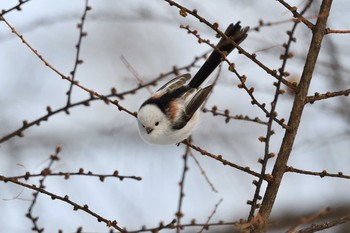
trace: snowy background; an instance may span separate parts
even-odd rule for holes
[[[57,114],[41,124],[24,131],[25,138],[15,137],[0,145],[0,175],[10,176],[39,172],[47,165],[47,159],[57,145],[61,145],[60,161],[54,164],[52,171],[77,171],[81,168],[95,173],[110,174],[116,169],[123,175],[138,175],[143,181],[107,179],[103,182],[91,177],[75,177],[65,180],[61,177],[48,177],[45,182],[47,190],[61,196],[67,195],[80,204],[88,204],[90,209],[109,219],[116,219],[120,226],[138,230],[142,225],[157,226],[160,221],[169,222],[175,217],[179,198],[179,182],[182,175],[185,146],[152,146],[146,144],[139,138],[136,119],[101,101],[94,101],[89,108],[81,106],[70,109],[70,115],[63,113]],[[84,61],[78,68],[76,77],[80,84],[99,93],[108,94],[113,86],[120,92],[139,86],[137,82],[120,58],[124,56],[145,81],[154,79],[161,73],[170,72],[174,65],[180,67],[190,64],[194,58],[211,49],[206,44],[197,44],[197,39],[178,26],[187,23],[204,37],[216,42],[215,34],[191,16],[184,18],[178,15],[178,10],[162,1],[118,0],[89,1],[93,11],[88,12],[85,27],[88,36],[83,38],[81,56]],[[46,106],[57,109],[66,105],[69,84],[49,69],[1,22],[0,27],[0,137],[20,128],[23,120],[32,121],[46,114]],[[349,97],[338,97],[306,106],[294,148],[288,165],[306,170],[350,173],[350,127]],[[22,11],[14,11],[4,16],[42,56],[65,75],[73,69],[78,38],[77,26],[84,8],[85,1],[32,0],[22,6]],[[224,199],[211,221],[247,219],[250,207],[245,203],[254,196],[255,186],[251,183],[255,177],[193,152],[218,192],[213,192],[193,160],[189,158],[189,171],[186,176],[182,223],[188,223],[192,218],[204,223],[219,200]],[[261,167],[257,160],[264,154],[264,145],[257,138],[266,134],[266,127],[252,122],[233,120],[226,124],[223,118],[206,113],[201,116],[201,124],[193,135],[194,144],[216,155],[222,155],[225,159],[259,172]],[[329,206],[334,209],[341,207],[350,210],[350,180],[287,173],[283,179],[272,214],[272,219],[287,214],[310,214]],[[222,31],[229,23],[240,21],[243,26],[257,26],[260,18],[269,23],[291,19],[291,13],[276,1],[208,1],[178,1],[190,9],[195,9],[210,22],[218,22]],[[333,91],[349,88],[349,34],[326,35],[309,93]],[[40,217],[38,224],[45,228],[45,232],[75,232],[80,225],[87,232],[108,232],[107,227],[82,211],[73,212],[71,206],[40,194],[33,213]],[[30,232],[31,222],[24,216],[32,198],[32,191],[10,184],[0,183],[0,232]],[[237,87],[239,80],[227,70],[227,64],[223,64],[223,70],[217,85],[206,106],[210,108],[216,104],[219,110],[229,109],[232,114],[241,114],[266,120],[263,112],[251,103],[248,94]],[[291,29],[292,22],[261,28],[260,32],[252,31],[241,46],[250,53],[255,52],[260,60],[273,69],[280,67],[279,55],[284,51],[282,45],[288,39],[286,31]],[[273,97],[275,80],[245,57],[235,51],[228,58],[236,64],[237,71],[248,76],[247,85],[254,86],[257,99],[269,105]],[[295,57],[288,61],[287,70],[296,79],[300,77],[311,36],[305,25],[299,24],[296,34],[297,42],[290,47]],[[348,15],[350,5],[346,0],[338,0],[333,3],[328,26],[337,29],[350,29]],[[136,112],[141,102],[150,95],[144,88],[133,95],[128,95],[119,103]],[[280,98],[277,110],[278,116],[288,119],[293,97],[287,93]],[[271,141],[271,151],[277,153],[284,133],[276,123],[273,128],[276,132]],[[89,98],[87,93],[75,88],[72,97],[73,102]],[[318,7],[316,3],[306,15],[315,23]],[[15,5],[18,1],[0,1],[0,9],[7,9]],[[337,69],[329,68],[335,58],[338,65]],[[289,3],[302,8],[303,1]],[[274,159],[267,166],[270,174]],[[38,179],[31,179],[28,183],[36,183]],[[158,87],[151,87],[154,92]]]

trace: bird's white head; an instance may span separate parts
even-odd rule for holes
[[[166,116],[160,109],[157,105],[153,104],[146,104],[140,108],[137,115],[139,130],[141,136],[147,143],[154,144],[160,144],[160,142],[169,129],[170,123]]]

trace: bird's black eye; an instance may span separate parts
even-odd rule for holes
[[[155,126],[158,126],[159,124],[159,122],[157,122],[156,121]]]

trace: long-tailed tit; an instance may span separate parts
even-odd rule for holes
[[[140,134],[144,141],[151,144],[176,144],[188,138],[198,122],[199,109],[213,88],[213,84],[202,88],[200,86],[208,77],[220,63],[222,60],[222,55],[215,49],[200,69],[188,84],[185,83],[191,79],[191,75],[187,73],[176,77],[164,85],[142,104],[138,112],[137,116]],[[247,36],[248,27],[242,29],[239,22],[234,25],[230,24],[226,30],[225,35],[231,38],[237,44],[241,43]],[[234,49],[234,45],[228,40],[222,38],[216,46],[217,49],[228,54]]]

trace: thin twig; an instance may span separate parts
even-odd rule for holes
[[[29,207],[26,214],[26,217],[30,219],[33,225],[32,230],[38,232],[38,233],[42,233],[44,230],[44,228],[40,228],[38,224],[38,221],[39,217],[34,217],[33,214],[33,210],[40,192],[38,191],[37,191],[33,193],[33,198]],[[61,152],[61,147],[57,146],[54,154],[50,156],[49,164],[47,166],[44,170],[50,170],[52,166],[55,161],[59,160],[58,154]],[[47,177],[45,173],[43,173],[42,177],[39,181],[39,188],[41,189],[45,189],[44,182]]]
[[[292,83],[289,82],[285,79],[280,79],[278,75],[276,70],[272,70],[269,68],[256,58],[256,54],[251,54],[249,53],[238,45],[232,39],[227,36],[221,31],[217,28],[218,24],[217,23],[213,24],[209,22],[204,18],[198,14],[198,10],[194,9],[192,11],[185,7],[177,3],[172,0],[163,0],[166,1],[170,6],[174,6],[177,7],[180,11],[180,15],[184,17],[186,17],[188,13],[189,14],[196,18],[202,23],[203,23],[209,27],[217,33],[222,38],[223,38],[231,43],[239,52],[247,57],[256,64],[273,77],[280,81],[287,86],[293,90],[295,90],[296,86]]]
[[[346,34],[350,33],[350,30],[345,30],[335,29],[331,29],[327,28],[325,33],[328,34],[332,33],[335,34]]]
[[[18,185],[38,192],[45,195],[49,196],[53,200],[59,200],[72,206],[74,211],[81,210],[97,219],[98,222],[104,222],[108,228],[109,227],[110,227],[115,229],[121,232],[126,232],[124,229],[118,226],[117,221],[113,220],[109,220],[96,213],[89,209],[88,205],[80,205],[73,201],[69,199],[68,195],[65,195],[64,197],[57,195],[42,188],[40,188],[33,184],[32,185],[22,182],[21,182],[16,179],[10,179],[6,177],[2,176],[0,176],[0,181],[13,183]]]
[[[325,170],[324,170],[320,172],[316,172],[299,169],[289,166],[286,168],[286,172],[290,172],[295,173],[307,175],[318,176],[322,178],[327,177],[334,177],[339,178],[350,179],[350,175],[344,175],[343,172],[334,173],[330,173]]]
[[[314,25],[304,17],[303,16],[302,14],[298,13],[297,8],[298,7],[293,6],[293,7],[289,5],[289,4],[282,0],[276,0],[279,2],[291,12],[295,18],[296,18],[305,24],[309,29],[313,29]]]
[[[307,217],[302,218],[299,223],[298,223],[289,229],[288,229],[286,233],[294,233],[296,229],[302,225],[304,225],[312,222],[329,213],[330,212],[330,208],[328,207],[325,208]]]
[[[121,181],[125,179],[133,179],[139,181],[143,179],[139,176],[129,176],[119,175],[119,171],[114,171],[113,174],[96,174],[89,171],[90,172],[85,172],[82,168],[77,172],[53,172],[48,168],[47,168],[42,171],[41,172],[36,174],[32,174],[28,172],[27,171],[25,175],[6,177],[9,179],[23,179],[28,180],[29,178],[40,177],[53,177],[57,176],[64,177],[64,179],[68,179],[72,176],[80,176],[97,177],[101,180],[99,181],[104,181],[105,178],[110,178],[112,177],[117,178]]]
[[[126,67],[133,75],[137,80],[140,85],[144,85],[146,83],[140,75],[135,69],[128,61],[123,55],[120,58]],[[151,94],[153,94],[152,89],[151,91],[150,86],[146,86],[147,91]]]
[[[206,181],[209,185],[210,186],[212,191],[217,193],[218,191],[210,180],[205,171],[202,167],[197,159],[194,155],[191,149],[189,152],[191,156],[195,162],[198,168],[200,169],[201,173],[204,177]]]
[[[295,96],[288,124],[291,130],[286,130],[280,148],[272,173],[273,181],[268,184],[263,199],[259,213],[261,215],[264,225],[254,230],[253,232],[265,232],[267,228],[269,217],[277,195],[284,174],[286,170],[286,166],[294,144],[305,105],[305,101],[313,74],[317,59],[320,49],[330,10],[332,4],[332,0],[323,0],[318,14],[324,17],[318,17],[316,24],[313,31],[313,36],[306,59],[304,68],[298,87],[298,91]]]
[[[252,100],[251,101],[252,105],[256,105],[267,115],[265,116],[269,117],[269,111],[265,108],[266,104],[264,103],[260,103],[256,98],[253,93],[254,92],[254,88],[248,88],[245,83],[246,83],[247,77],[243,75],[243,76],[239,74],[237,70],[233,67],[235,67],[234,63],[230,62],[226,57],[225,53],[221,51],[214,45],[209,42],[209,40],[202,39],[199,34],[195,30],[191,30],[187,24],[186,26],[182,26],[180,27],[185,29],[191,34],[192,34],[199,39],[198,40],[209,45],[211,47],[216,50],[222,55],[222,59],[229,64],[229,70],[234,73],[239,79],[241,83],[237,86],[240,88],[244,89],[248,94]],[[284,124],[284,119],[278,119],[275,114],[274,116],[273,114],[273,119],[284,128],[288,129],[288,126]],[[276,74],[277,76],[277,70],[276,72],[275,76]],[[283,73],[282,76],[284,75]]]
[[[22,127],[21,127],[16,130],[3,136],[0,140],[0,144],[16,136],[22,137],[24,136],[23,132],[27,129],[35,125],[39,125],[43,122],[48,120],[51,117],[59,113],[64,112],[68,113],[71,108],[79,106],[90,106],[90,102],[98,100],[102,100],[101,99],[90,94],[90,98],[70,104],[69,106],[65,105],[64,107],[59,108],[53,111],[49,105],[47,108],[47,114],[34,120],[30,122],[24,119]],[[145,87],[156,85],[158,81],[162,80],[170,75],[177,75],[181,71],[188,71],[192,68],[195,67],[198,61],[204,58],[207,53],[205,53],[202,55],[194,58],[194,59],[190,64],[180,67],[173,67],[172,70],[165,73],[161,73],[158,77],[144,84],[135,87],[123,92],[117,93],[117,90],[114,88],[111,89],[111,94],[105,94],[104,96],[109,99],[115,97],[123,100],[125,96],[130,94],[134,94],[138,91]]]
[[[85,1],[85,6],[83,14],[80,22],[77,26],[79,30],[79,35],[78,42],[76,45],[76,54],[74,67],[72,71],[70,72],[71,76],[71,80],[72,82],[70,84],[69,89],[66,94],[67,94],[67,104],[65,105],[69,106],[71,103],[71,99],[73,86],[75,79],[77,69],[78,65],[82,64],[84,62],[83,61],[80,57],[80,53],[82,41],[83,36],[84,37],[88,35],[86,34],[88,33],[84,32],[84,25],[87,13],[87,11],[91,10],[91,8],[88,4],[88,0]]]
[[[349,96],[350,92],[350,89],[346,89],[346,90],[337,91],[333,92],[327,92],[323,94],[321,94],[317,92],[313,95],[315,96],[308,96],[306,99],[306,103],[308,103],[312,104],[316,101],[322,100],[334,97],[341,96]]]
[[[347,216],[342,217],[329,221],[319,224],[314,224],[309,227],[302,229],[296,232],[297,233],[313,233],[315,232],[324,230],[335,226],[350,222],[350,215],[345,215]]]
[[[258,160],[261,164],[261,175],[265,175],[267,166],[268,160],[274,156],[274,153],[270,152],[270,142],[271,136],[275,133],[272,129],[273,121],[273,116],[277,114],[276,109],[279,97],[283,92],[281,92],[281,82],[274,83],[275,87],[276,87],[274,97],[271,103],[271,108],[269,114],[269,118],[266,131],[266,135],[264,139],[265,146],[264,150],[264,155],[263,159]],[[288,31],[288,40],[286,44],[284,44],[285,52],[281,55],[282,61],[281,66],[279,70],[280,76],[282,78],[286,68],[287,60],[292,57],[289,56],[291,44],[295,41],[294,33],[300,21],[296,21],[293,26],[292,30]],[[247,222],[252,221],[256,210],[260,207],[259,200],[261,200],[260,192],[263,181],[262,177],[260,177],[257,182],[256,179],[253,183],[256,187],[254,195],[252,201],[248,201],[251,207]],[[309,0],[302,11],[300,15],[303,15],[311,5],[312,1]]]
[[[113,101],[109,99],[105,96],[97,92],[87,88],[81,85],[75,80],[73,81],[70,77],[65,75],[58,70],[53,66],[45,59],[44,59],[42,55],[39,54],[37,50],[36,50],[25,40],[23,36],[18,33],[15,28],[10,25],[6,19],[2,16],[0,16],[0,19],[2,19],[12,31],[12,33],[16,34],[19,39],[40,59],[43,63],[63,79],[69,82],[87,92],[91,95],[96,96],[107,103],[113,104],[113,105],[117,106],[117,107],[119,111],[123,111],[127,113],[132,116],[136,117],[137,113],[136,112],[132,112],[121,105],[120,106],[119,101],[115,100]]]
[[[184,192],[184,186],[187,170],[188,172],[188,167],[187,165],[190,148],[189,146],[186,146],[185,154],[183,155],[183,159],[184,161],[182,174],[181,179],[179,183],[180,191],[179,190],[179,195],[178,208],[176,213],[177,223],[176,232],[179,233],[180,233],[181,229],[182,228],[178,226],[181,224],[181,219],[184,215],[182,211],[182,209],[183,199],[185,195]]]
[[[178,225],[182,228],[207,227],[217,227],[228,226],[235,227],[240,222],[225,222],[221,221],[214,223],[198,223],[194,220],[193,219],[190,223]],[[161,222],[159,227],[152,227],[148,228],[145,226],[138,230],[129,231],[129,230],[126,232],[131,233],[135,233],[148,232],[155,233],[163,229],[173,229],[177,227],[175,218],[170,224],[167,225],[163,225],[165,224]]]
[[[243,167],[223,159],[222,155],[215,155],[205,150],[186,141],[183,141],[182,143],[201,153],[201,154],[214,159],[220,162],[224,165],[226,165],[234,168],[249,174],[254,176],[258,177],[262,176],[258,173],[253,171],[248,167]],[[270,176],[272,175],[266,175],[265,174],[264,179],[268,181],[273,178]]]
[[[261,119],[257,117],[253,118],[246,115],[245,116],[240,114],[241,115],[230,115],[230,111],[227,109],[223,110],[219,110],[218,111],[217,106],[213,106],[211,109],[205,108],[202,111],[205,113],[212,113],[213,116],[221,116],[225,117],[225,123],[230,123],[228,122],[232,119],[237,120],[241,120],[245,121],[254,122],[260,124],[267,125],[267,122],[260,120]]]
[[[13,6],[13,7],[6,10],[2,10],[0,13],[0,16],[3,16],[8,13],[14,10],[22,11],[21,10],[23,9],[20,7],[26,3],[30,1],[31,0],[19,0],[17,5]]]
[[[217,210],[218,206],[222,203],[223,199],[220,199],[218,203],[215,205],[214,209],[211,214],[208,218],[205,224],[204,226],[203,224],[203,226],[198,233],[202,233],[204,230],[208,230],[209,228],[209,226],[208,225],[212,217],[213,217]]]

